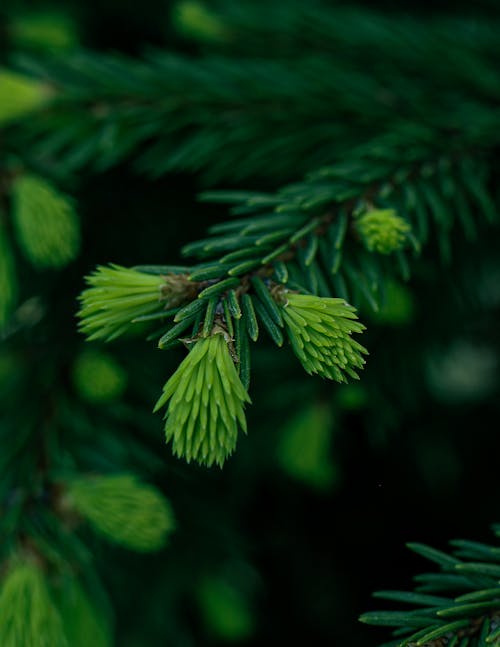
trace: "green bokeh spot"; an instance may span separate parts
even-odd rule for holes
[[[39,12],[32,12],[15,16],[9,22],[7,29],[14,46],[24,49],[34,49],[47,52],[65,52],[78,46],[79,40],[75,22],[67,13],[52,11],[41,11]]]
[[[173,18],[174,24],[178,31],[185,36],[203,42],[224,42],[230,39],[230,33],[222,21],[202,3],[195,0],[185,0],[175,5],[173,12]]]
[[[123,393],[127,384],[127,376],[125,372],[110,355],[90,350],[84,350],[77,358],[73,366],[73,380],[76,388],[82,397],[90,402],[99,403],[118,399]]]
[[[307,405],[284,425],[278,447],[278,459],[284,471],[291,476],[318,490],[330,490],[339,479],[338,466],[333,463],[330,454],[331,440],[334,422],[333,412],[329,403],[315,402]]]
[[[44,84],[6,69],[0,67],[0,126],[4,126],[10,122],[21,118],[45,105],[51,98],[52,92],[48,86]]]
[[[212,577],[204,578],[198,588],[198,599],[205,622],[212,632],[221,639],[228,641],[235,641],[247,638],[252,634],[254,627],[254,619],[246,599],[240,591],[222,578]]]
[[[403,326],[411,323],[414,318],[415,310],[414,298],[410,290],[403,284],[389,278],[384,287],[385,297],[378,311],[368,311],[368,315],[372,321],[376,323],[394,326]]]
[[[368,397],[366,390],[361,384],[347,384],[346,385],[342,385],[337,389],[336,400],[339,406],[346,411],[357,411],[362,409],[367,405]]]

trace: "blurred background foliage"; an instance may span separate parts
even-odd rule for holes
[[[183,356],[182,349],[162,353],[139,339],[126,338],[111,346],[87,345],[76,332],[75,313],[83,278],[96,264],[109,261],[123,264],[180,262],[179,249],[228,213],[224,207],[196,202],[196,195],[207,187],[274,189],[326,161],[336,130],[325,124],[314,135],[324,145],[287,150],[285,131],[279,149],[262,150],[257,160],[231,175],[227,170],[238,155],[252,157],[252,137],[272,136],[273,119],[243,141],[220,146],[221,161],[211,176],[204,163],[166,168],[155,177],[135,173],[133,157],[99,170],[46,152],[43,137],[32,150],[27,135],[24,150],[5,137],[0,180],[13,182],[13,197],[0,196],[0,322],[3,326],[0,354],[0,414],[1,560],[7,562],[15,546],[31,553],[28,536],[39,546],[53,545],[49,568],[64,562],[53,588],[63,601],[61,613],[71,645],[116,645],[128,647],[294,644],[377,645],[386,635],[357,624],[358,613],[371,605],[369,597],[373,588],[405,588],[421,563],[403,547],[409,539],[441,546],[453,535],[486,539],[489,524],[497,519],[500,268],[498,227],[482,231],[477,243],[466,242],[460,230],[453,233],[451,262],[444,267],[433,243],[414,265],[412,281],[392,280],[380,312],[360,311],[368,328],[363,342],[371,353],[360,383],[336,386],[305,375],[290,351],[275,352],[264,342],[254,352],[248,436],[239,438],[238,450],[221,471],[204,469],[175,459],[164,445],[160,419],[150,414],[160,386]],[[43,104],[52,90],[15,77],[21,59],[59,61],[80,50],[136,56],[155,47],[201,60],[212,54],[275,59],[293,72],[294,65],[321,66],[324,57],[348,50],[350,45],[328,38],[328,30],[307,2],[198,0],[90,3],[77,0],[32,3],[9,0],[0,9],[0,59],[3,70],[0,75],[0,125]],[[167,547],[150,555],[134,554],[68,522],[63,531],[42,510],[49,497],[70,508],[71,485],[63,496],[45,490],[43,475],[47,470],[65,484],[71,474],[132,474],[156,486],[170,502],[168,510],[156,510],[169,530]],[[426,19],[498,17],[496,2],[437,2],[408,4],[407,10]],[[62,181],[56,200],[63,217],[43,241],[22,224],[38,191],[50,192],[54,181]],[[341,128],[349,134],[336,151],[363,134],[363,125],[347,104]],[[364,5],[348,3],[345,15],[369,35],[370,16]],[[379,2],[368,7],[398,17],[400,2]],[[34,177],[15,180],[20,163],[31,167]],[[298,124],[308,121],[290,105]],[[315,26],[315,32],[302,29],[302,20]],[[37,577],[14,570],[10,577]],[[74,230],[75,208],[78,213],[79,233]]]

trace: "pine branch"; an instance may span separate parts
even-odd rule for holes
[[[357,35],[356,12],[342,19],[332,10],[330,38],[334,55],[311,55],[295,61],[251,59],[230,60],[215,57],[199,60],[161,52],[151,53],[143,61],[85,53],[52,63],[24,60],[24,67],[52,91],[52,101],[38,111],[36,120],[25,120],[11,134],[17,151],[29,150],[29,155],[46,167],[72,172],[88,166],[100,171],[132,157],[136,169],[155,177],[173,170],[202,171],[209,182],[253,176],[294,179],[310,169],[347,155],[351,149],[383,130],[425,125],[447,136],[459,132],[488,129],[497,142],[499,89],[498,72],[500,54],[494,40],[495,26],[490,23],[471,24],[454,20],[434,22],[373,17]],[[364,62],[376,45],[379,65],[368,68]],[[311,24],[309,32],[316,39],[315,27]],[[343,128],[347,119],[352,129]]]
[[[248,388],[249,362],[249,341],[257,341],[263,328],[277,345],[282,347],[284,327],[293,349],[308,372],[339,381],[356,377],[365,349],[350,337],[364,328],[352,319],[354,310],[345,300],[378,309],[388,276],[398,270],[406,280],[410,271],[405,248],[412,247],[415,255],[430,236],[436,237],[445,263],[451,255],[451,231],[457,219],[471,238],[475,231],[475,213],[490,221],[496,221],[496,211],[488,189],[488,156],[445,143],[425,129],[410,130],[395,136],[385,136],[353,153],[353,158],[313,174],[299,184],[291,185],[274,194],[218,192],[206,195],[205,199],[233,202],[236,219],[211,227],[212,237],[185,246],[184,255],[200,257],[201,263],[189,267],[139,266],[130,270],[117,266],[101,267],[87,279],[90,287],[81,295],[80,328],[91,339],[110,340],[129,330],[133,322],[161,324],[148,338],[159,338],[158,347],[166,349],[180,341],[198,350],[202,341],[219,333],[226,337],[225,352],[232,354],[244,387]],[[198,430],[198,407],[188,428],[184,427],[191,415],[185,405],[176,428],[176,453],[196,458],[200,444],[193,451],[184,434],[204,437],[209,424],[206,412]],[[222,452],[202,461],[221,463],[234,450],[235,434],[226,426],[227,435],[216,440]],[[185,396],[181,369],[165,387],[168,397],[180,402]],[[236,382],[221,365],[221,375],[228,385]],[[169,421],[175,407],[167,412],[167,437]],[[201,386],[206,371],[202,367],[199,380]]]
[[[131,285],[137,285],[137,296],[121,304],[117,324],[128,328],[132,320],[140,322],[174,318],[175,323],[192,322],[212,297],[238,299],[266,281],[329,297],[340,287],[350,287],[358,304],[365,299],[376,308],[386,271],[395,265],[407,279],[408,266],[401,248],[409,246],[418,253],[434,227],[445,260],[449,258],[451,230],[458,220],[468,237],[474,238],[476,224],[473,214],[481,214],[488,222],[496,221],[496,211],[488,188],[488,158],[482,155],[456,152],[440,155],[424,138],[392,149],[381,140],[363,149],[364,155],[310,175],[303,183],[289,186],[275,194],[256,194],[230,191],[205,194],[203,199],[237,203],[232,212],[240,217],[211,227],[212,237],[186,245],[184,255],[200,257],[204,262],[189,266],[138,266],[131,272],[129,288],[122,268],[99,270],[89,281],[91,286],[81,311],[83,331],[107,339],[103,324],[111,325],[110,313],[103,312],[102,319],[94,314],[104,311],[111,295],[94,290],[108,285],[120,297],[132,296]],[[261,288],[257,295],[268,306],[270,318],[275,318],[271,306]],[[174,341],[170,334],[160,345]],[[236,319],[242,315],[233,307]]]
[[[16,158],[7,157],[0,169],[0,257],[2,289],[0,291],[0,335],[6,338],[17,330],[15,309],[18,304],[18,272],[20,266],[16,258],[16,246],[34,269],[50,269],[55,270],[65,267],[77,258],[80,247],[80,224],[73,200],[43,176],[31,173],[20,164]]]
[[[392,59],[394,51],[398,50],[398,57],[406,67],[419,60],[425,50],[431,60],[431,53],[437,46],[446,54],[445,58],[433,58],[428,74],[440,74],[435,67],[447,66],[452,75],[462,74],[463,70],[453,64],[449,53],[455,49],[465,52],[471,49],[490,53],[498,51],[496,28],[490,17],[430,14],[423,18],[398,9],[391,9],[383,12],[363,6],[332,5],[328,2],[315,0],[305,3],[300,0],[256,0],[251,3],[234,3],[229,0],[179,0],[174,6],[172,12],[174,24],[183,36],[202,45],[204,51],[214,51],[247,56],[261,56],[264,51],[267,57],[296,59],[305,51],[325,56],[329,54],[344,59],[359,60],[364,66],[371,65],[370,53],[377,52],[377,63],[381,58]],[[266,47],[272,40],[273,48]],[[265,10],[266,20],[261,19]]]
[[[15,240],[25,259],[36,268],[61,268],[76,257],[79,247],[78,220],[71,200],[47,179],[84,170],[100,171],[132,159],[137,169],[155,177],[172,170],[202,171],[207,181],[263,176],[270,182],[292,179],[321,164],[332,164],[274,193],[224,191],[204,195],[205,199],[233,203],[233,218],[212,227],[207,238],[184,247],[189,265],[97,267],[82,298],[80,330],[90,339],[110,341],[132,330],[148,329],[164,350],[182,342],[190,352],[165,385],[155,410],[165,409],[165,433],[176,455],[208,465],[222,465],[235,448],[239,431],[246,432],[245,405],[249,403],[250,347],[265,332],[279,348],[288,343],[307,372],[340,382],[358,378],[367,351],[356,339],[364,330],[353,307],[378,309],[393,272],[409,278],[411,256],[417,256],[425,243],[436,244],[445,263],[450,259],[457,226],[473,242],[482,220],[497,221],[490,176],[500,141],[498,24],[447,19],[423,21],[302,3],[289,12],[284,23],[279,8],[264,24],[253,7],[223,1],[209,24],[214,49],[243,53],[243,60],[214,57],[204,61],[156,52],[140,60],[86,53],[58,62],[24,62],[34,79],[0,71],[0,121],[9,150],[26,164],[2,182],[0,225],[0,325],[11,334],[17,287]],[[102,352],[85,352],[62,363],[25,347],[7,362],[10,396],[0,421],[3,444],[0,479],[2,586],[0,594],[0,642],[108,647],[112,636],[97,603],[94,561],[84,529],[140,552],[161,549],[175,525],[169,503],[156,488],[144,484],[120,466],[127,451],[150,468],[159,459],[121,432],[124,420],[132,416],[132,407],[93,410],[123,394],[127,382],[123,369]],[[497,547],[458,541],[452,556],[417,545],[414,549],[440,564],[442,573],[421,576],[416,593],[384,592],[379,596],[420,606],[417,611],[367,613],[363,621],[397,626],[394,645],[430,647],[500,644],[500,570]],[[271,60],[259,59],[270,30],[281,42]],[[208,601],[225,595],[217,579],[201,591]],[[31,326],[44,312],[27,316]],[[249,38],[238,38],[244,25]]]
[[[86,365],[75,361],[76,385],[87,393],[87,405],[80,401],[67,379],[68,345],[64,346],[63,358],[55,356],[51,346],[45,351],[39,343],[23,341],[17,354],[4,348],[1,359],[12,358],[7,389],[3,390],[0,436],[3,447],[0,475],[0,559],[3,565],[0,581],[0,641],[2,645],[62,645],[112,647],[112,631],[104,610],[110,605],[98,581],[93,546],[86,533],[87,523],[99,535],[134,551],[147,552],[162,548],[175,525],[170,504],[157,488],[143,483],[134,475],[119,471],[128,450],[134,455],[134,469],[138,469],[147,453],[142,443],[135,443],[123,435],[123,421],[105,413],[109,406],[96,411],[95,389],[99,389],[100,403],[105,395],[103,384],[108,380],[108,398],[117,396],[116,368],[105,363],[105,356],[85,357]],[[148,471],[155,464],[147,455]],[[110,392],[109,377],[116,382]],[[89,393],[89,379],[95,391]],[[26,392],[31,395],[26,407]]]
[[[382,97],[382,88],[366,74],[352,87],[352,70],[338,67],[332,71],[322,60],[304,60],[292,68],[284,63],[259,60],[230,61],[220,58],[193,60],[172,54],[157,52],[140,61],[111,56],[85,54],[44,66],[35,61],[24,61],[24,67],[54,89],[54,98],[47,109],[39,112],[36,120],[25,121],[11,136],[17,150],[28,149],[33,159],[47,167],[72,172],[88,166],[99,172],[131,157],[136,169],[156,178],[172,170],[203,171],[210,182],[223,178],[238,179],[262,174],[272,158],[274,177],[299,177],[307,168],[317,166],[330,157],[333,144],[341,150],[343,141],[352,144],[352,135],[346,136],[341,119],[366,115],[366,92]],[[371,120],[378,114],[379,124],[388,111],[383,99],[370,107]],[[318,78],[328,80],[318,85]]]
[[[500,548],[470,541],[460,540],[450,542],[455,550],[448,554],[420,544],[409,544],[409,548],[439,566],[440,572],[420,575],[415,578],[416,583],[415,592],[393,591],[381,591],[374,594],[374,597],[411,605],[419,608],[408,611],[374,611],[362,615],[360,619],[364,623],[397,628],[393,632],[397,639],[389,644],[400,647],[442,647],[454,645],[477,647],[500,644]]]

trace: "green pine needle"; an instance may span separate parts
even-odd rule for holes
[[[72,202],[69,198],[55,189],[52,185],[42,178],[32,175],[21,175],[12,184],[13,216],[16,233],[19,244],[26,258],[34,265],[41,268],[58,268],[63,267],[73,260],[77,256],[80,246],[80,236],[79,221]]]
[[[16,559],[3,581],[0,596],[0,646],[5,647],[69,647],[64,634],[63,625],[59,613],[53,603],[43,572],[34,562]]]
[[[155,407],[156,412],[168,403],[165,429],[167,442],[172,441],[173,453],[189,461],[194,460],[209,467],[215,463],[222,467],[225,459],[235,450],[239,426],[246,434],[246,422],[243,405],[251,400],[239,377],[224,336],[221,331],[197,342],[164,387],[163,392]]]
[[[81,307],[78,313],[80,320],[79,328],[86,336],[89,341],[98,340],[111,341],[129,330],[134,320],[153,313],[160,313],[170,306],[178,305],[185,300],[184,295],[190,294],[194,286],[182,275],[159,276],[116,265],[112,263],[108,266],[98,266],[92,274],[86,277],[86,282],[90,287],[80,294]]]
[[[311,295],[304,295],[286,292],[282,297],[287,299],[283,306],[283,317],[293,350],[309,374],[317,374],[341,382],[347,382],[346,375],[358,379],[355,369],[361,369],[365,362],[363,355],[368,351],[351,337],[352,333],[361,333],[366,328],[356,320],[355,308],[347,304],[342,298],[324,298]]]
[[[356,222],[356,228],[368,250],[382,254],[389,254],[403,248],[407,240],[411,230],[409,223],[397,215],[395,210],[391,209],[375,209],[367,212],[360,216]]]
[[[126,474],[117,475],[77,478],[68,485],[67,499],[63,502],[66,508],[75,510],[90,523],[94,530],[108,539],[127,548],[141,552],[156,551],[164,546],[168,535],[174,528],[174,518],[169,503],[156,488],[139,482],[135,476]]]

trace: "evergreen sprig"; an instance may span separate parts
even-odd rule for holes
[[[100,339],[108,341],[116,338],[125,332],[133,321],[147,321],[154,317],[164,318],[172,314],[172,309],[186,301],[194,288],[183,274],[157,275],[126,268],[112,263],[109,267],[101,266],[86,279],[89,286],[81,295],[80,300],[82,304],[78,314],[81,319],[80,329],[89,340]]]
[[[432,64],[427,71],[428,78],[433,77],[437,83],[454,83],[456,78],[468,78],[473,61],[477,66],[478,61],[471,58],[481,52],[494,59],[498,49],[495,19],[470,15],[426,14],[424,19],[409,11],[381,11],[373,8],[328,3],[321,0],[276,2],[257,0],[248,5],[241,5],[228,0],[177,0],[172,12],[178,31],[185,37],[203,44],[203,49],[232,55],[261,56],[264,50],[267,57],[290,60],[298,59],[304,51],[324,56],[328,54],[347,60],[357,60],[366,67],[367,55],[377,51],[377,61],[393,60],[396,49],[399,64],[407,70],[426,57]],[[458,65],[455,55],[459,53],[462,63],[468,61],[468,65]],[[435,56],[440,51],[448,56]],[[212,29],[202,30],[209,23]],[[273,48],[266,47],[272,40]],[[261,19],[265,9],[266,20]]]
[[[33,559],[16,557],[11,562],[7,573],[1,582],[0,597],[0,644],[5,647],[18,647],[26,645],[32,647],[68,647],[61,618],[52,598],[47,581],[41,567]]]
[[[198,256],[202,262],[184,269],[199,302],[188,303],[177,312],[161,313],[156,300],[149,305],[150,320],[173,316],[177,326],[166,332],[160,341],[160,346],[170,345],[193,322],[212,299],[239,301],[242,294],[256,292],[252,302],[246,300],[244,319],[255,318],[255,311],[262,313],[271,336],[280,344],[280,321],[276,321],[267,293],[274,282],[325,297],[338,296],[359,303],[366,301],[376,309],[382,297],[386,272],[397,270],[406,280],[410,270],[407,257],[399,248],[409,242],[416,254],[434,231],[444,260],[450,260],[450,233],[456,222],[461,225],[469,238],[474,239],[478,214],[490,221],[496,220],[496,211],[488,186],[488,157],[475,155],[445,154],[426,129],[412,133],[405,145],[391,137],[381,137],[353,154],[353,159],[321,170],[307,177],[302,183],[291,185],[274,194],[235,192],[212,192],[201,197],[207,199],[235,203],[233,211],[238,218],[211,227],[212,237],[186,245],[182,252],[188,256]],[[103,317],[89,318],[92,311],[86,304],[80,313],[85,331],[104,326],[110,301],[91,302],[99,293],[88,289],[82,298]],[[136,271],[168,275],[173,273],[169,267],[138,266]],[[125,327],[136,315],[123,309],[124,316],[118,322]],[[255,325],[247,327],[252,340],[257,338],[259,329]],[[89,282],[98,283],[98,272]],[[366,253],[365,244],[376,253]],[[236,304],[237,311],[241,312],[241,304]],[[257,298],[258,308],[252,307]]]
[[[3,647],[87,647],[91,644],[95,647],[112,647],[111,629],[102,609],[97,608],[95,600],[91,601],[88,593],[74,575],[65,571],[59,572],[58,577],[50,577],[47,563],[42,563],[40,555],[22,550],[10,557],[0,585],[0,640]]]
[[[346,381],[344,371],[350,378],[359,379],[355,369],[361,369],[365,362],[361,354],[367,353],[366,349],[351,337],[352,333],[360,333],[366,328],[356,320],[355,309],[341,299],[325,298],[290,293],[279,296],[283,301],[283,316],[292,348],[309,374],[315,373],[340,382]]]
[[[167,405],[165,432],[167,443],[171,440],[174,454],[183,457],[189,462],[193,459],[202,464],[209,466],[215,463],[222,467],[225,460],[235,449],[237,440],[238,426],[246,433],[247,426],[243,407],[250,399],[237,373],[228,343],[227,334],[224,330],[216,325],[210,335],[195,342],[188,355],[165,385],[163,392],[155,407],[155,412]]]
[[[279,10],[273,23],[271,10],[269,27],[287,34],[281,41],[289,46],[296,40],[307,41],[310,55],[290,61],[286,53],[269,60],[262,59],[262,43],[254,52],[243,52],[235,59],[216,56],[195,59],[164,52],[151,52],[140,61],[119,57],[80,53],[56,62],[24,59],[19,63],[29,74],[53,87],[52,101],[37,112],[37,119],[24,123],[22,130],[13,133],[13,140],[27,147],[36,158],[66,173],[90,166],[99,171],[131,157],[139,170],[155,176],[174,170],[202,170],[209,182],[253,176],[295,179],[310,169],[348,155],[352,148],[380,133],[425,125],[445,138],[460,140],[464,134],[493,148],[498,142],[498,70],[500,61],[494,21],[436,20],[432,22],[399,16],[386,17],[364,11],[315,4],[307,9],[302,2],[296,12]],[[376,48],[378,65],[366,67],[365,60]],[[242,12],[247,38],[250,32],[248,6]],[[239,13],[226,5],[223,9],[230,21]],[[485,122],[490,122],[489,141],[480,133]],[[266,34],[257,11],[261,40]],[[347,118],[352,125],[348,132],[343,126]],[[241,42],[234,34],[229,43]]]
[[[92,339],[112,339],[130,328],[133,321],[163,324],[152,336],[159,337],[159,348],[169,348],[180,340],[208,337],[216,319],[233,342],[239,371],[245,389],[249,383],[249,341],[257,341],[263,328],[277,345],[282,347],[284,322],[292,347],[307,370],[343,382],[346,375],[354,378],[364,362],[365,349],[349,335],[363,330],[363,325],[352,321],[354,309],[348,303],[379,309],[388,275],[397,271],[407,280],[411,270],[403,247],[410,244],[416,256],[434,229],[443,261],[451,260],[450,230],[459,222],[469,239],[474,237],[478,214],[490,222],[498,218],[488,184],[489,156],[450,149],[449,144],[431,138],[431,132],[424,127],[402,132],[400,137],[382,136],[352,153],[352,158],[307,176],[302,183],[290,185],[274,194],[239,192],[211,192],[203,198],[233,203],[235,219],[212,226],[208,238],[185,245],[183,255],[199,257],[200,263],[179,269],[166,266],[139,266],[129,271],[119,267],[101,268],[87,280],[93,286],[83,293],[80,328]],[[283,289],[290,291],[290,309],[281,313],[279,305]],[[196,457],[199,449],[193,451],[177,441],[176,453]],[[128,286],[129,276],[148,287],[132,291]],[[175,285],[175,303],[168,298]],[[159,295],[167,300],[163,309]]]
[[[135,476],[130,474],[115,474],[117,475],[85,477],[76,478],[69,482],[63,499],[61,503],[62,509],[69,512],[73,511],[88,521],[94,530],[111,541],[133,550],[143,552],[158,550],[164,546],[168,535],[173,529],[175,525],[173,514],[170,505],[157,489],[139,482]]]
[[[78,255],[80,241],[79,222],[71,200],[43,178],[28,174],[22,174],[15,178],[11,186],[11,195],[13,204],[12,215],[16,236],[23,253],[32,264],[41,268],[48,267],[55,268],[64,267]]]
[[[414,592],[396,591],[382,591],[375,593],[375,597],[416,607],[407,611],[374,611],[363,614],[359,620],[367,624],[394,627],[395,640],[386,644],[396,647],[443,647],[453,645],[472,647],[487,647],[500,644],[500,548],[472,541],[456,540],[451,542],[453,549],[451,553],[445,553],[421,544],[407,544],[410,549],[439,566],[439,573],[426,573],[415,577],[416,586]],[[497,528],[495,535],[500,535]]]
[[[20,172],[3,159],[0,180],[0,327],[8,323],[16,302],[17,284],[11,228],[26,259],[37,268],[65,266],[79,251],[79,229],[74,205],[53,181],[90,170],[99,172],[131,159],[136,170],[156,177],[171,171],[196,171],[209,182],[259,178],[266,188],[293,181],[274,192],[224,190],[204,195],[204,199],[232,203],[232,218],[211,226],[208,237],[184,246],[190,266],[98,266],[81,296],[80,329],[89,340],[110,341],[134,329],[148,329],[163,350],[181,342],[189,349],[185,359],[167,382],[154,410],[166,409],[165,433],[175,455],[207,465],[222,464],[235,449],[239,430],[246,431],[244,407],[249,401],[250,347],[264,331],[278,348],[288,342],[307,372],[341,382],[358,377],[367,350],[353,337],[364,330],[354,308],[377,310],[395,271],[408,279],[411,259],[426,244],[437,245],[443,262],[451,260],[454,230],[460,227],[473,243],[480,222],[498,220],[493,181],[500,136],[498,20],[419,19],[311,2],[266,5],[266,21],[261,20],[261,6],[217,0],[209,11],[201,1],[185,0],[176,6],[177,26],[216,53],[205,58],[156,51],[139,58],[83,52],[52,60],[17,59],[26,76],[0,69],[0,123],[7,152],[22,163]],[[128,452],[149,465],[155,461],[140,443],[119,438],[115,428],[132,410],[126,407],[95,413],[92,406],[121,396],[126,383],[119,367],[103,355],[81,353],[72,364],[74,386],[91,407],[78,406],[66,386],[68,361],[49,360],[44,378],[33,379],[39,354],[16,352],[4,355],[5,392],[13,396],[2,413],[2,454],[0,534],[5,534],[0,601],[0,644],[9,647],[108,646],[112,638],[95,614],[94,599],[74,582],[74,568],[92,577],[90,551],[72,528],[82,521],[109,540],[141,552],[162,548],[175,523],[167,499],[129,473],[82,477],[75,465],[116,467]],[[363,622],[396,627],[394,644],[409,647],[483,647],[500,643],[500,560],[498,547],[459,540],[451,556],[418,544],[411,548],[440,565],[441,572],[418,576],[415,592],[384,591],[377,596],[419,607],[409,612],[375,612],[362,616]],[[36,297],[20,306],[14,327],[33,326],[46,312]],[[55,596],[49,574],[52,567],[58,578],[73,577],[66,605]],[[202,597],[223,603],[232,587],[207,587]],[[69,475],[63,483],[52,483],[53,465],[63,463]],[[327,446],[329,417],[324,415],[317,454]],[[32,399],[29,409],[17,386],[20,372]],[[10,549],[28,548],[24,561],[10,560]],[[264,60],[270,33],[278,46]],[[299,462],[296,472],[306,475],[311,467]],[[101,457],[98,435],[109,441]],[[325,482],[332,482],[331,470],[323,464]]]
[[[361,215],[356,222],[356,228],[368,250],[377,252],[381,254],[389,254],[403,248],[407,240],[407,236],[411,230],[410,224],[397,215],[395,211],[390,209],[382,210],[378,210],[370,210]]]
[[[0,68],[0,126],[4,127],[12,122],[15,122],[30,115],[46,105],[52,100],[52,92],[49,85],[10,70]]]

